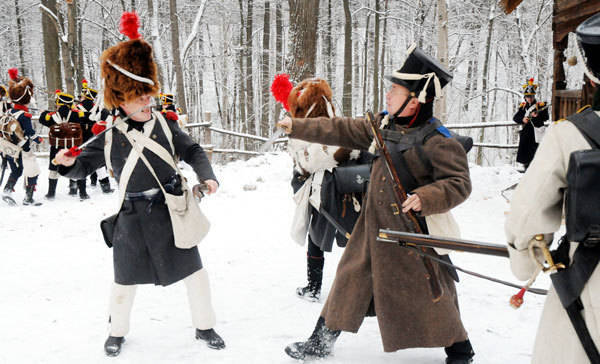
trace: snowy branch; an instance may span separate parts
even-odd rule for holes
[[[201,18],[203,14],[206,4],[208,0],[203,0],[198,10],[190,33],[187,38],[183,48],[180,56],[181,60],[181,64],[183,64],[187,54],[193,42],[197,37],[199,29]]]
[[[57,32],[61,38],[64,43],[66,40],[63,34],[63,30],[61,26],[58,18],[57,15],[52,12],[52,11],[42,4],[38,4],[41,11],[46,13],[46,14],[53,22],[57,30]]]
[[[90,19],[84,18],[79,18],[80,20],[89,22],[106,31],[116,38],[117,40],[121,39],[121,36],[108,28],[105,26],[94,21]]]

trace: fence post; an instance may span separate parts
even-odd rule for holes
[[[209,126],[205,127],[204,132],[204,139],[203,144],[207,145],[208,146],[206,150],[207,155],[208,159],[212,162],[212,158],[213,152],[214,147],[212,143],[212,139],[210,126],[212,125],[211,120],[211,116],[212,116],[210,111],[208,111],[204,113],[204,122],[206,122],[210,123]]]

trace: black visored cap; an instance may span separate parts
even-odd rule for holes
[[[592,16],[580,24],[576,29],[576,33],[579,41],[583,43],[600,45],[600,13],[599,13]]]
[[[426,79],[414,80],[407,80],[399,78],[395,73],[418,74],[422,75],[430,73],[435,73],[439,80],[442,88],[452,80],[452,74],[444,68],[445,67],[434,58],[428,55],[420,49],[415,47],[409,54],[401,68],[390,75],[386,75],[384,78],[394,83],[408,88],[409,90],[414,92],[419,91],[423,88],[426,82]],[[427,89],[428,97],[435,96],[434,82],[430,82]]]

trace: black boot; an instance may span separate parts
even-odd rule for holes
[[[468,364],[473,362],[473,356],[475,355],[470,342],[468,339],[466,341],[458,342],[444,349],[447,355],[446,364]]]
[[[225,348],[225,344],[223,339],[216,333],[214,329],[210,328],[212,329],[204,330],[196,329],[196,333],[195,336],[197,340],[202,340],[206,342],[208,347],[212,349],[220,350]]]
[[[299,297],[315,302],[319,300],[321,291],[323,272],[324,261],[324,257],[315,257],[307,256],[307,271],[308,285],[305,287],[299,287],[296,292]]]
[[[79,190],[79,196],[81,201],[85,200],[90,198],[86,191],[86,179],[81,179],[83,180],[77,180],[77,186]]]
[[[77,181],[75,180],[69,180],[69,192],[68,194],[72,196],[76,196],[77,194]]]
[[[285,349],[286,354],[295,359],[302,360],[308,357],[317,358],[324,358],[331,354],[334,345],[341,331],[328,329],[325,325],[325,321],[323,317],[319,317],[315,328],[312,334],[306,342],[298,342],[288,345]]]
[[[23,201],[23,205],[31,205],[35,204],[35,201],[33,199],[33,194],[35,190],[35,186],[37,185],[32,184],[25,186],[26,191],[26,195]]]
[[[4,191],[5,194],[9,194],[13,192],[14,192],[14,187],[17,181],[17,180],[10,178],[9,178],[6,183],[3,191]]]
[[[102,192],[106,194],[111,193],[115,190],[111,188],[110,184],[109,177],[105,177],[105,178],[99,180]]]
[[[118,356],[120,353],[122,344],[123,344],[125,340],[124,337],[117,337],[109,336],[105,342],[104,346],[105,354],[108,356]]]
[[[96,186],[97,184],[97,178],[98,176],[96,172],[93,172],[90,176],[90,185],[92,186]]]
[[[53,200],[55,197],[55,195],[57,184],[58,179],[49,179],[48,192],[45,196],[45,198],[49,200]]]

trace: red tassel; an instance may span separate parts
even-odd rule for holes
[[[517,309],[522,305],[524,301],[523,297],[526,291],[526,289],[524,286],[519,292],[511,297],[510,302],[511,307]]]
[[[16,68],[10,68],[8,71],[10,79],[14,81],[17,81],[18,77],[18,69]]]
[[[55,94],[58,94],[62,92],[60,89],[56,89],[55,92]]]
[[[138,31],[139,27],[140,27],[140,23],[138,15],[134,12],[124,12],[121,17],[119,29],[120,33],[126,36],[131,40],[135,39],[139,39],[141,36]]]
[[[275,78],[271,86],[271,91],[276,101],[280,102],[287,111],[289,111],[288,98],[290,93],[293,88],[293,84],[290,82],[288,74],[280,74],[275,76]]]

